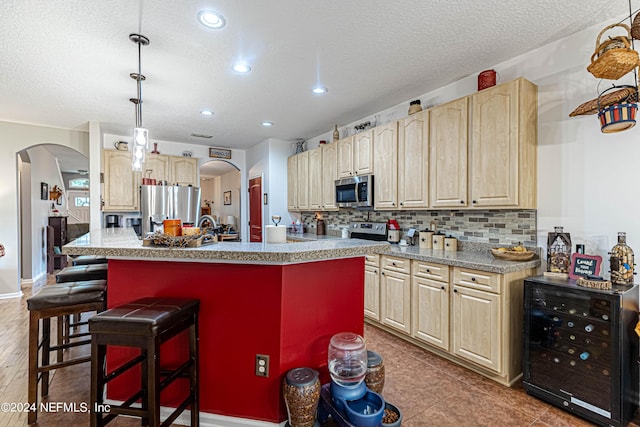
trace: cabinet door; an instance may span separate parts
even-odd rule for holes
[[[502,368],[501,357],[501,350],[502,346],[501,339],[502,335],[500,327],[500,295],[476,290],[454,285],[453,289],[452,316],[452,350],[454,354],[496,372],[500,373]]]
[[[374,173],[373,156],[373,129],[370,129],[355,135],[353,141],[353,171],[354,175],[370,174]]]
[[[365,265],[364,298],[365,298],[364,305],[364,315],[367,317],[380,322],[380,280],[379,269],[378,267]]]
[[[308,188],[309,198],[308,202],[310,210],[320,210],[322,207],[322,148],[318,146],[318,148],[308,151]]]
[[[381,295],[380,306],[381,304],[381,322],[384,324],[407,334],[411,334],[411,302],[410,304],[411,296],[410,276],[406,274],[383,270],[380,277]]]
[[[298,210],[305,210],[309,209],[309,185],[308,187],[309,179],[309,151],[297,154],[297,176]]]
[[[449,283],[443,282],[413,276],[412,281],[412,336],[419,340],[423,341],[449,351]]]
[[[338,172],[338,177],[341,178],[348,177],[353,175],[353,137],[348,137],[341,140],[337,141],[337,154],[338,158],[337,162]]]
[[[174,184],[198,186],[198,164],[196,158],[178,157],[170,157],[170,183]]]
[[[429,201],[428,187],[429,164],[428,139],[429,109],[415,114],[399,122],[398,153],[399,158],[398,191],[398,198],[401,209],[427,208]]]
[[[103,150],[104,191],[103,195],[104,203],[103,211],[117,211],[121,212],[134,211],[138,211],[139,201],[139,186],[140,178],[139,174],[132,171],[132,155],[130,151]]]
[[[518,206],[518,198],[519,174],[518,167],[518,137],[519,133],[518,118],[518,80],[511,83],[498,86],[481,91],[472,96],[472,133],[470,145],[471,177],[471,198],[473,207],[502,206]]]
[[[322,210],[338,210],[335,200],[335,181],[338,177],[337,170],[337,149],[338,145],[334,143],[322,145]]]
[[[430,204],[431,208],[442,207],[452,207],[457,208],[467,206],[467,184],[468,180],[467,161],[468,135],[468,98],[463,98],[432,109],[430,113],[430,135],[429,139],[430,151]]]
[[[158,181],[164,180],[169,181],[169,156],[163,155],[151,154],[147,154],[145,158],[145,162],[143,166],[143,178],[150,178],[155,179]]]
[[[374,148],[373,153],[375,174],[374,193],[374,203],[375,209],[398,209],[397,198],[398,189],[397,180],[398,171],[397,142],[397,121],[386,125],[381,126],[374,128]]]
[[[292,156],[287,159],[287,209],[290,211],[294,211],[298,209],[298,205],[297,174],[297,156]]]

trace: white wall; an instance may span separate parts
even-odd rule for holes
[[[242,197],[240,190],[240,173],[237,171],[231,171],[219,177],[220,179],[220,201],[216,211],[219,212],[219,223],[224,223],[225,218],[228,214],[236,217],[236,225],[239,220],[240,207],[247,202],[247,197]],[[223,200],[223,193],[231,190],[231,205],[224,205]]]
[[[578,105],[597,96],[599,81],[586,70],[598,32],[611,22],[604,22],[588,29],[492,67],[499,73],[499,84],[522,76],[538,85],[538,245],[546,249],[547,234],[556,226],[563,226],[571,235],[573,244],[585,243],[587,253],[602,255],[604,275],[608,270],[608,252],[616,243],[618,231],[626,231],[628,245],[640,251],[640,223],[634,218],[640,207],[640,200],[637,196],[636,186],[640,181],[640,126],[615,134],[602,134],[596,115],[568,118],[569,113]],[[345,129],[366,120],[380,119],[380,124],[406,117],[410,100],[421,99],[423,106],[429,107],[475,93],[477,89],[477,73],[442,88],[416,97],[376,114],[361,119],[342,127],[341,138]],[[308,140],[307,149],[315,148],[321,139],[331,140],[331,131]],[[600,91],[610,87],[611,82],[605,81],[600,85]],[[621,81],[629,83],[629,75]]]
[[[18,163],[16,153],[27,148],[44,143],[60,144],[75,149],[88,157],[89,151],[89,141],[87,132],[6,122],[0,121],[0,169],[3,173],[3,179],[0,185],[0,237],[0,242],[6,247],[6,255],[0,258],[0,298],[20,295],[20,280],[19,269],[20,257],[19,220],[20,210],[18,204]]]
[[[286,141],[271,139],[269,143],[270,150],[269,165],[270,174],[268,184],[265,188],[264,192],[268,193],[268,210],[265,209],[265,213],[264,224],[272,224],[271,219],[271,215],[278,215],[282,217],[282,224],[286,224],[290,223],[287,207],[287,158],[295,152],[290,141]]]

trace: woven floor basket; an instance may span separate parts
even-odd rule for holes
[[[621,27],[625,29],[630,38],[630,28],[625,24],[613,24],[604,28],[597,36],[595,50],[591,58],[591,64],[586,68],[594,77],[612,80],[617,80],[634,69],[639,64],[640,60],[638,52],[630,48],[629,37],[615,37],[616,43],[622,42],[625,47],[619,47],[611,48],[614,39],[607,40],[601,43],[601,38],[606,31],[616,27]]]

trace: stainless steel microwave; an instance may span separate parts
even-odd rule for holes
[[[373,208],[374,204],[374,193],[373,189],[374,183],[374,175],[363,175],[335,180],[335,188],[336,202],[338,207],[360,208],[360,209],[369,208]]]

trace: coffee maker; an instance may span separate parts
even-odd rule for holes
[[[105,220],[106,228],[118,228],[122,227],[121,223],[122,219],[122,215],[116,215],[110,214],[105,216]]]

